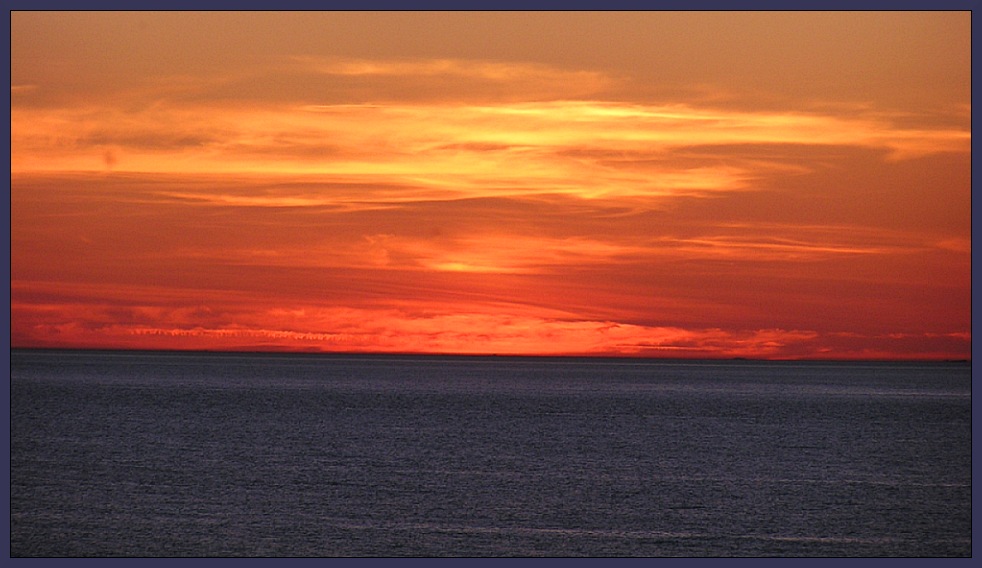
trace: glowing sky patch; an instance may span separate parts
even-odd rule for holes
[[[11,325],[13,346],[130,348],[802,358],[970,358],[970,13],[428,13],[68,13],[15,12],[12,17],[11,138]]]

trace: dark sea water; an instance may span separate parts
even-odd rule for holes
[[[694,556],[971,556],[971,367],[964,363],[851,363],[679,362],[642,360],[16,351],[11,352],[10,546],[12,556]]]

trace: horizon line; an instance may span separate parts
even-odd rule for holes
[[[338,351],[238,349],[177,349],[155,348],[101,347],[48,347],[42,346],[32,347],[10,346],[9,351],[23,351],[117,352],[175,354],[254,355],[268,355],[353,356],[394,357],[414,357],[419,358],[434,357],[540,359],[624,359],[654,361],[719,362],[771,362],[776,363],[791,362],[840,363],[972,363],[972,357],[962,358],[955,357],[943,358],[875,358],[795,357],[775,358],[736,356],[675,357],[632,354],[554,354],[479,353],[429,352],[373,351]]]

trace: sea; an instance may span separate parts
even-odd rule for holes
[[[726,557],[966,557],[972,556],[971,362],[775,362],[732,360],[677,361],[644,359],[19,350],[10,351],[10,555],[14,557]]]

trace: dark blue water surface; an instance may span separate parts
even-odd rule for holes
[[[971,367],[965,363],[678,362],[641,360],[23,351],[11,352],[11,555],[25,556],[971,556]]]

